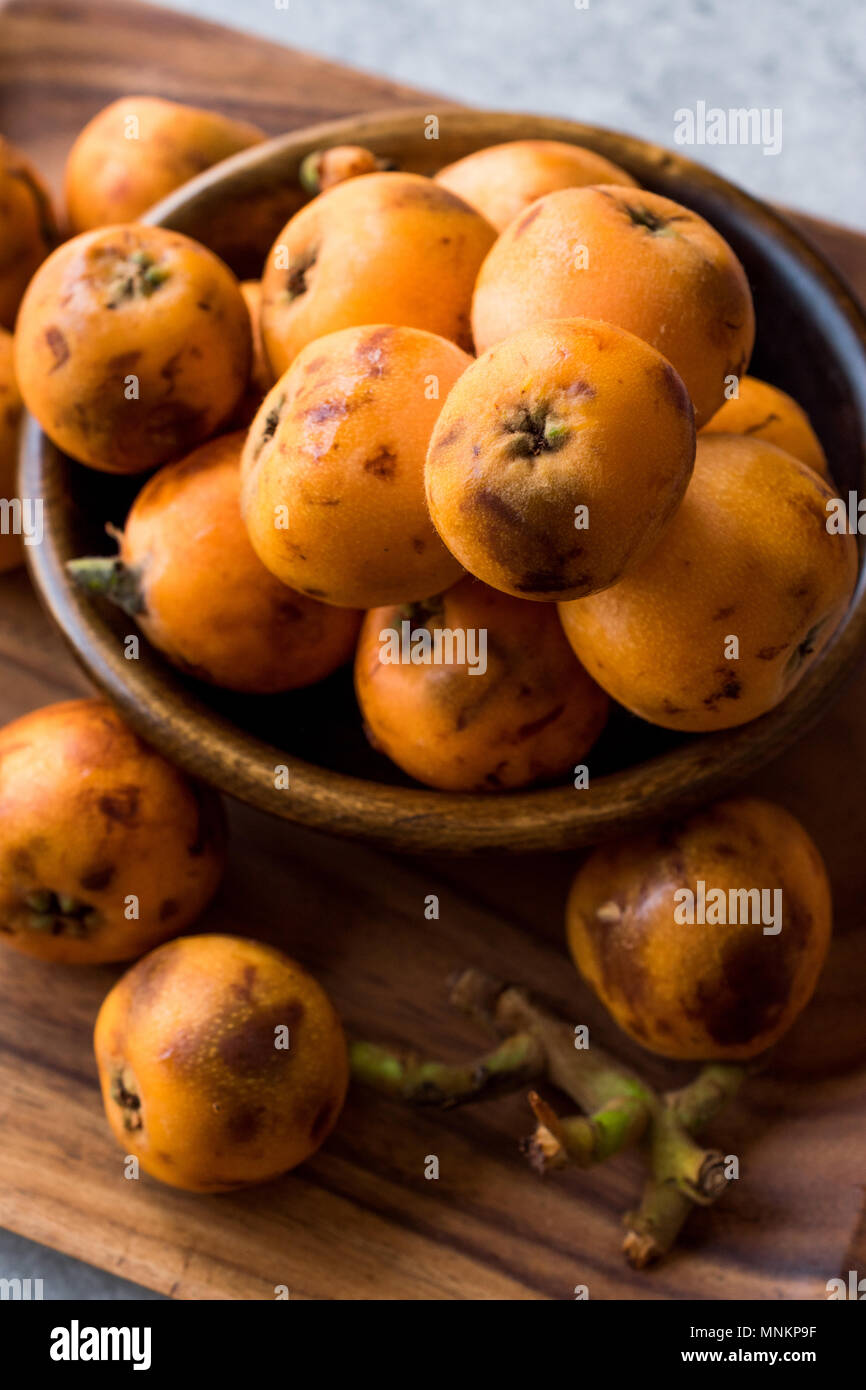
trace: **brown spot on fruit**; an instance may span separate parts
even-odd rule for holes
[[[135,825],[138,814],[141,791],[138,786],[123,786],[116,788],[113,792],[101,794],[97,802],[99,809],[107,821],[127,826]]]
[[[174,353],[164,362],[159,374],[162,380],[167,383],[167,395],[172,395],[175,389],[176,381],[180,371],[185,349],[181,348]]]
[[[394,333],[394,328],[390,325],[382,325],[372,330],[358,345],[355,352],[356,357],[363,365],[368,376],[374,378],[380,378],[385,374],[386,366],[384,351],[385,346]]]
[[[622,903],[612,898],[607,900],[591,915],[586,925],[594,941],[605,986],[626,1001],[633,1014],[639,1014],[641,1003],[649,994],[648,980],[640,949],[625,949],[624,942],[634,938],[634,922]]]
[[[142,354],[139,350],[130,350],[110,357],[106,363],[107,371],[111,374],[115,373],[123,375],[131,371],[140,359]]]
[[[79,879],[79,886],[89,891],[102,891],[110,885],[114,877],[116,870],[114,864],[99,864],[85,871]]]
[[[225,1132],[231,1141],[242,1144],[248,1143],[259,1135],[267,1111],[264,1105],[252,1107],[240,1107],[228,1113],[224,1121]]]
[[[449,447],[455,443],[462,435],[465,427],[463,421],[457,421],[444,433],[436,440],[435,449],[444,449]]]
[[[520,523],[521,519],[519,512],[514,508],[498,493],[489,488],[482,486],[464,499],[462,503],[463,510],[470,511],[477,508],[488,512],[511,525],[516,525]]]
[[[293,999],[262,1012],[254,1012],[224,1034],[218,1045],[219,1055],[229,1069],[239,1074],[252,1074],[291,1061],[291,1050],[276,1048],[277,1029],[283,1027],[290,1029],[298,1026],[306,1012],[301,1000]]]
[[[519,726],[514,736],[514,742],[519,743],[537,734],[557,720],[563,714],[565,707],[564,703],[560,703],[536,719]]]
[[[63,332],[56,325],[50,325],[44,331],[45,340],[54,360],[50,370],[52,374],[65,364],[70,355],[68,342]]]
[[[508,764],[508,759],[503,759],[498,762],[494,770],[485,773],[483,786],[478,790],[488,790],[492,789],[497,790],[503,788],[503,776]]]
[[[514,586],[520,593],[556,593],[583,587],[589,580],[589,576],[584,574],[576,576],[566,575],[560,571],[548,570],[532,570],[522,573]]]
[[[390,480],[394,478],[396,470],[397,456],[392,450],[383,446],[375,455],[365,461],[363,466],[365,472],[370,473],[374,476],[383,480]]]
[[[704,698],[703,704],[709,708],[714,708],[723,700],[735,700],[740,697],[742,689],[742,682],[735,672],[722,672],[722,679],[718,688],[708,696]]]
[[[232,992],[239,999],[246,1003],[252,1003],[258,973],[256,965],[245,965],[240,982],[232,982]]]
[[[762,419],[749,425],[740,431],[745,435],[751,435],[759,433],[773,423],[780,419],[779,415],[774,412],[770,412]]]
[[[774,945],[774,938],[768,937],[740,943],[723,956],[722,967],[724,986],[722,990],[703,982],[699,983],[693,1003],[686,1010],[699,1019],[713,1040],[722,1046],[746,1044],[773,1026],[790,995],[790,982],[784,957]]]
[[[10,856],[11,866],[14,872],[26,877],[32,876],[35,871],[34,855],[39,853],[41,846],[36,845],[32,850],[23,846],[13,849]]]

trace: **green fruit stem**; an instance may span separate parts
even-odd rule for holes
[[[532,1167],[542,1174],[571,1162],[582,1168],[587,1168],[608,1158],[638,1141],[646,1129],[648,1118],[647,1104],[638,1096],[623,1096],[609,1101],[593,1114],[560,1116],[536,1092],[531,1092],[529,1099],[537,1121],[536,1131],[523,1145]]]
[[[352,1072],[356,1080],[410,1104],[454,1105],[513,1090],[536,1078],[546,1080],[574,1101],[583,1113],[560,1116],[534,1089],[529,1097],[537,1122],[535,1132],[523,1145],[533,1167],[541,1173],[573,1163],[584,1169],[638,1144],[649,1171],[640,1207],[625,1218],[628,1230],[623,1249],[628,1261],[639,1269],[669,1251],[694,1205],[710,1205],[727,1187],[724,1156],[719,1150],[703,1148],[694,1136],[735,1097],[748,1071],[745,1067],[720,1063],[709,1064],[684,1088],[663,1095],[595,1043],[586,1048],[575,1046],[575,1029],[519,987],[502,983],[475,969],[463,972],[452,983],[450,1003],[503,1041],[491,1054],[464,1065],[439,1062],[365,1042],[355,1042],[351,1049]]]
[[[529,1035],[517,1035],[507,1039],[493,1051],[469,1063],[453,1064],[428,1060],[413,1052],[390,1049],[380,1045],[359,1041],[350,1045],[350,1068],[355,1080],[394,1098],[418,1105],[446,1107],[487,1098],[524,1087],[542,1073],[544,1064],[543,1052]]]
[[[316,150],[305,156],[301,162],[298,172],[298,180],[303,190],[314,197],[320,192],[320,167],[323,151]]]
[[[94,556],[75,559],[67,562],[66,567],[68,573],[79,588],[88,593],[105,597],[132,616],[140,615],[146,608],[143,596],[140,570],[126,565],[117,557]]]
[[[690,1084],[661,1098],[646,1146],[651,1172],[643,1191],[640,1207],[626,1216],[627,1232],[622,1249],[631,1266],[641,1270],[670,1251],[695,1204],[708,1205],[719,1198],[728,1186],[723,1155],[717,1150],[703,1150],[692,1137],[716,1117],[735,1097],[748,1074],[748,1068],[734,1064],[716,1063],[705,1066]]]
[[[576,1047],[573,1026],[548,1011],[520,987],[501,984],[478,970],[468,970],[455,980],[451,993],[451,1004],[502,1036],[524,1031],[534,1037],[544,1051],[547,1079],[573,1099],[583,1111],[592,1112],[605,1106],[610,1102],[627,1098],[649,1108],[655,1095],[640,1077],[595,1043],[587,1048]]]

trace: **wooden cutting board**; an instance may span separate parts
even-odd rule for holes
[[[863,1154],[866,1143],[866,803],[866,667],[817,730],[754,781],[753,791],[781,800],[802,818],[828,858],[837,905],[836,942],[818,995],[777,1059],[712,1136],[741,1158],[742,1176],[716,1208],[694,1213],[678,1252],[651,1273],[630,1272],[620,1258],[620,1213],[638,1197],[642,1169],[634,1156],[542,1181],[529,1175],[516,1142],[531,1127],[526,1099],[519,1095],[443,1116],[408,1111],[360,1091],[351,1095],[337,1132],[313,1161],[277,1184],[236,1195],[205,1199],[122,1178],[120,1157],[103,1121],[90,1042],[93,1018],[116,969],[51,970],[5,951],[0,960],[0,1224],[176,1298],[272,1298],[275,1284],[286,1284],[293,1298],[570,1299],[576,1284],[588,1284],[591,1298],[824,1298],[827,1279],[866,1266]],[[233,853],[227,880],[204,925],[264,937],[298,956],[322,979],[354,1035],[405,1041],[431,1053],[460,1058],[484,1041],[445,1005],[445,978],[456,967],[473,964],[547,992],[574,1018],[659,1080],[678,1074],[640,1056],[605,1019],[562,957],[562,904],[575,860],[550,856],[459,861],[396,858],[299,830],[232,806]],[[55,183],[69,142],[87,118],[110,99],[127,92],[159,93],[251,118],[273,133],[338,115],[417,100],[418,93],[192,19],[117,1],[20,0],[0,11],[0,131],[27,150]],[[0,722],[88,688],[20,572],[0,580]],[[813,235],[866,298],[866,238],[799,217]],[[440,894],[440,921],[425,921],[424,899]],[[429,1154],[439,1156],[439,1181],[423,1177]]]

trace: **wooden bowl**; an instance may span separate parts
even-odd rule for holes
[[[366,745],[347,670],[312,689],[277,697],[242,697],[214,690],[181,676],[142,640],[140,660],[126,660],[122,638],[135,627],[119,610],[90,601],[71,584],[63,566],[70,557],[107,549],[104,522],[119,524],[142,479],[119,479],[88,470],[61,455],[30,421],[23,442],[22,495],[45,498],[45,542],[27,549],[36,586],[86,671],[142,735],[189,772],[278,817],[400,850],[562,849],[588,844],[706,801],[778,753],[819,717],[866,645],[863,561],[856,593],[844,622],[815,666],[781,706],[749,725],[707,736],[679,735],[657,729],[618,709],[589,760],[591,786],[582,791],[566,785],[506,794],[449,794],[420,788]],[[193,180],[153,210],[147,219],[197,237],[224,256],[241,277],[255,275],[287,216],[303,201],[297,186],[298,163],[315,148],[348,142],[364,144],[409,170],[426,173],[487,144],[528,136],[579,142],[622,165],[643,185],[698,210],[729,240],[745,264],[756,302],[759,335],[751,370],[790,392],[810,412],[842,496],[866,490],[866,320],[835,273],[782,217],[711,172],[685,158],[634,138],[563,120],[453,109],[441,114],[438,141],[425,139],[425,109],[348,119],[293,133],[245,151]],[[290,789],[274,789],[274,767],[290,766]]]

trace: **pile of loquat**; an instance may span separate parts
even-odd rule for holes
[[[315,151],[299,169],[299,208],[276,237],[257,281],[241,282],[206,245],[137,218],[194,174],[264,137],[248,124],[147,97],[109,106],[79,135],[66,164],[64,241],[43,184],[23,158],[0,143],[0,488],[10,493],[22,402],[52,441],[86,469],[144,477],[111,557],[80,557],[69,566],[78,584],[123,606],[167,661],[199,681],[254,697],[311,687],[353,660],[359,713],[372,745],[418,782],[449,791],[494,793],[568,777],[601,736],[612,700],[650,724],[685,732],[723,730],[760,717],[789,695],[831,639],[851,600],[858,566],[855,539],[826,525],[834,488],[822,447],[803,409],[780,389],[748,375],[756,322],[747,275],[730,245],[695,211],[640,187],[629,173],[585,148],[529,139],[482,149],[428,177],[399,170],[360,146]],[[282,953],[236,936],[181,937],[217,891],[226,852],[220,800],[170,766],[100,701],[80,700],[33,713],[0,731],[0,932],[7,943],[48,962],[88,964],[141,958],[112,990],[97,1020],[96,1046],[107,1113],[120,1142],[166,1183],[212,1192],[266,1179],[304,1160],[333,1128],[345,1095],[350,1063],[339,1019],[319,986]],[[819,854],[800,826],[778,808],[749,800],[595,854],[577,874],[566,916],[575,964],[626,1032],[652,1051],[677,1059],[750,1060],[779,1038],[812,994],[830,934],[829,888]],[[712,875],[734,893],[745,875],[784,883],[797,917],[781,952],[742,928],[708,953],[672,928],[667,898]],[[354,1054],[359,1072],[392,1094],[404,1062],[374,1050]],[[511,1065],[517,1082],[544,1070],[539,1016],[515,998],[539,1036]],[[539,1100],[543,1146],[582,1153],[583,1129],[565,1138]],[[20,537],[1,535],[0,569],[21,562]],[[623,1110],[622,1147],[644,1133],[631,1110]],[[648,1092],[638,1119],[645,1129],[658,1111]],[[292,1035],[291,1055],[273,1047],[280,1026]],[[142,125],[134,140],[124,127],[131,107]]]
[[[79,584],[121,602],[168,661],[200,680],[253,695],[293,690],[322,680],[354,657],[358,707],[371,744],[417,781],[450,791],[493,792],[561,779],[586,756],[605,724],[610,699],[649,723],[684,732],[726,729],[767,713],[795,687],[832,637],[852,597],[857,568],[855,537],[826,525],[833,488],[822,448],[803,410],[781,390],[747,376],[756,329],[748,278],[730,245],[696,212],[637,185],[627,172],[588,150],[554,141],[523,140],[480,150],[428,177],[395,169],[359,146],[317,151],[302,163],[300,186],[313,194],[280,231],[256,282],[239,283],[219,257],[186,235],[133,220],[156,198],[189,176],[191,147],[202,167],[260,138],[257,131],[211,114],[144,101],[150,142],[123,140],[121,103],[96,116],[74,144],[65,175],[68,224],[77,232],[39,264],[22,298],[12,353],[0,353],[0,370],[51,439],[89,469],[150,476],[131,507],[115,559],[83,557],[71,567]],[[465,641],[443,647],[436,634],[484,634],[484,660],[469,664]]]

